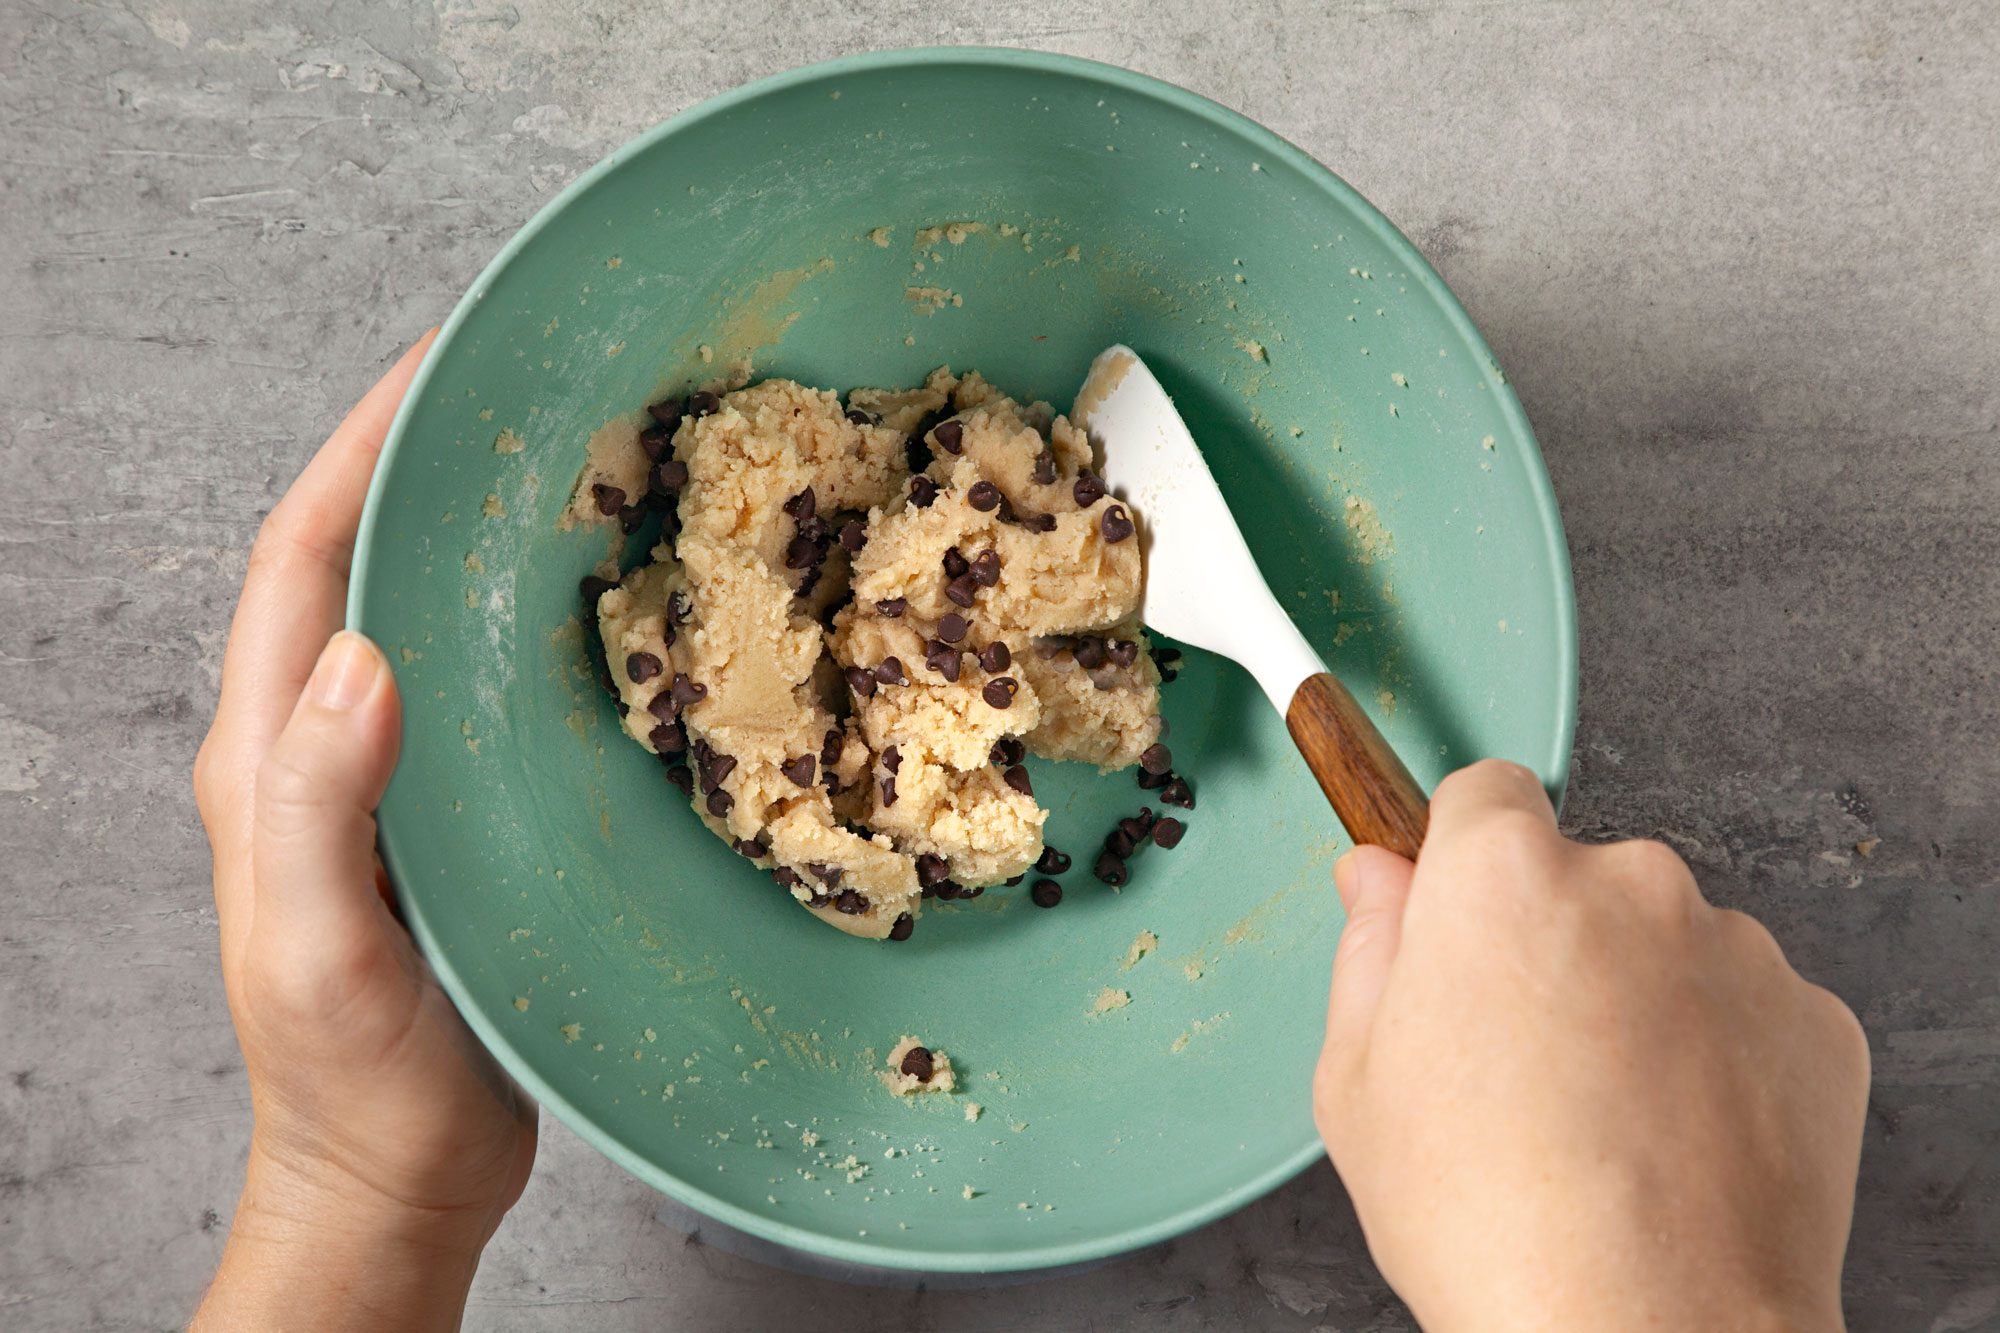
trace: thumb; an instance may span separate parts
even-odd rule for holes
[[[1333,876],[1348,917],[1334,960],[1326,1043],[1328,1053],[1344,1050],[1356,1054],[1365,1047],[1374,1013],[1400,946],[1404,914],[1415,868],[1410,861],[1378,846],[1364,845],[1353,848],[1336,863]]]
[[[254,895],[253,930],[285,954],[295,948],[335,953],[365,947],[387,912],[376,892],[375,811],[399,754],[400,708],[392,674],[381,652],[363,635],[342,630],[324,648],[289,719],[256,774],[253,827]]]

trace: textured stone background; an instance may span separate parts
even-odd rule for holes
[[[725,5],[503,0],[0,0],[0,968],[0,1327],[167,1327],[186,1317],[220,1249],[246,1135],[247,1095],[215,971],[206,860],[186,776],[215,694],[225,627],[255,525],[338,415],[552,191],[631,134],[706,95],[813,58],[883,45],[962,41],[1061,49],[1168,77],[1251,114],[1332,165],[1407,229],[1466,301],[1517,386],[1547,451],[1574,550],[1583,637],[1583,711],[1569,824],[1588,835],[1658,834],[1686,852],[1713,897],[1761,913],[1802,968],[1846,996],[1869,1026],[1877,1070],[1847,1289],[1856,1329],[2000,1328],[2000,692],[2000,18],[1991,4],[1376,0],[1329,4],[1012,0],[747,0]],[[1338,1182],[1323,1168],[1203,1234],[1093,1273],[1015,1289],[883,1294],[770,1272],[659,1221],[656,1198],[552,1124],[533,1185],[489,1253],[469,1310],[476,1328],[1407,1329],[1408,1316],[1373,1274]]]

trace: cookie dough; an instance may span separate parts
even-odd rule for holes
[[[955,1072],[947,1055],[943,1050],[926,1047],[918,1037],[905,1035],[891,1050],[886,1061],[887,1069],[879,1072],[879,1076],[892,1093],[905,1097],[920,1092],[952,1092],[956,1086]]]
[[[627,457],[594,444],[578,498],[615,483],[622,505],[573,505],[576,516],[630,524],[635,506],[663,510],[663,538],[646,562],[596,597],[597,621],[629,734],[690,788],[698,816],[741,854],[768,869],[805,908],[851,935],[906,938],[925,898],[968,895],[1027,871],[1041,852],[1045,812],[1034,800],[1021,751],[1113,769],[1131,765],[1159,737],[1158,671],[1136,618],[1143,569],[1132,513],[1095,478],[1088,439],[1045,404],[1018,404],[978,377],[937,370],[912,391],[856,389],[847,398],[782,379],[654,406],[650,427],[627,426]]]

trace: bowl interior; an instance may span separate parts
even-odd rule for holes
[[[1562,785],[1575,702],[1568,566],[1541,462],[1518,406],[1469,321],[1416,253],[1347,188],[1268,133],[1191,95],[1123,72],[1054,57],[960,50],[863,58],[790,74],[705,105],[620,151],[516,237],[452,317],[400,418],[364,523],[352,619],[390,650],[407,706],[404,759],[383,807],[383,843],[414,928],[473,1027],[550,1109],[647,1181],[748,1231],[844,1259],[941,1270],[1027,1268],[1114,1253],[1210,1219],[1282,1180],[1317,1154],[1306,1093],[1340,913],[1328,869],[1345,841],[1276,718],[1241,670],[1196,652],[1165,693],[1172,751],[1198,793],[1180,848],[1142,852],[1122,893],[1095,883],[1087,867],[1111,821],[1153,800],[1126,775],[1035,765],[1052,841],[1077,857],[1059,909],[1036,910],[1017,888],[930,910],[904,945],[858,943],[817,924],[701,828],[653,760],[624,739],[586,664],[576,580],[612,549],[604,532],[557,530],[590,433],[662,392],[714,375],[733,358],[823,387],[910,384],[945,362],[1065,409],[1090,358],[1113,340],[1132,344],[1177,397],[1277,593],[1426,784],[1480,754],[1513,757]],[[960,1093],[898,1101],[875,1080],[882,1054],[908,1032],[951,1054]],[[1094,1013],[1107,987],[1130,1004]]]

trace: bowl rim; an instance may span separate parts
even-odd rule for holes
[[[392,421],[370,483],[352,557],[346,625],[362,632],[368,611],[368,577],[392,468],[444,350],[518,254],[571,203],[632,158],[679,132],[773,93],[851,75],[948,64],[1019,69],[1091,81],[1195,115],[1292,168],[1352,214],[1428,286],[1453,329],[1495,370],[1496,403],[1508,426],[1530,445],[1521,457],[1532,503],[1541,522],[1556,599],[1553,633],[1559,654],[1558,727],[1539,770],[1558,805],[1567,788],[1578,709],[1579,660],[1574,583],[1564,529],[1540,446],[1513,389],[1457,296],[1410,240],[1343,178],[1303,150],[1240,112],[1165,80],[1087,58],[1027,49],[939,45],[862,53],[809,64],[740,85],[682,110],[616,148],[547,201],[498,251],[446,318]],[[997,1250],[929,1251],[800,1227],[731,1203],[641,1157],[594,1121],[542,1077],[477,1004],[418,904],[406,897],[400,901],[408,928],[460,1015],[512,1078],[574,1133],[639,1180],[708,1216],[768,1240],[838,1260],[885,1268],[956,1273],[1003,1272],[1065,1267],[1135,1252],[1227,1216],[1294,1178],[1326,1155],[1315,1133],[1274,1165],[1195,1206],[1164,1217],[1070,1242]],[[386,868],[398,883],[397,835],[384,820],[379,839]]]

